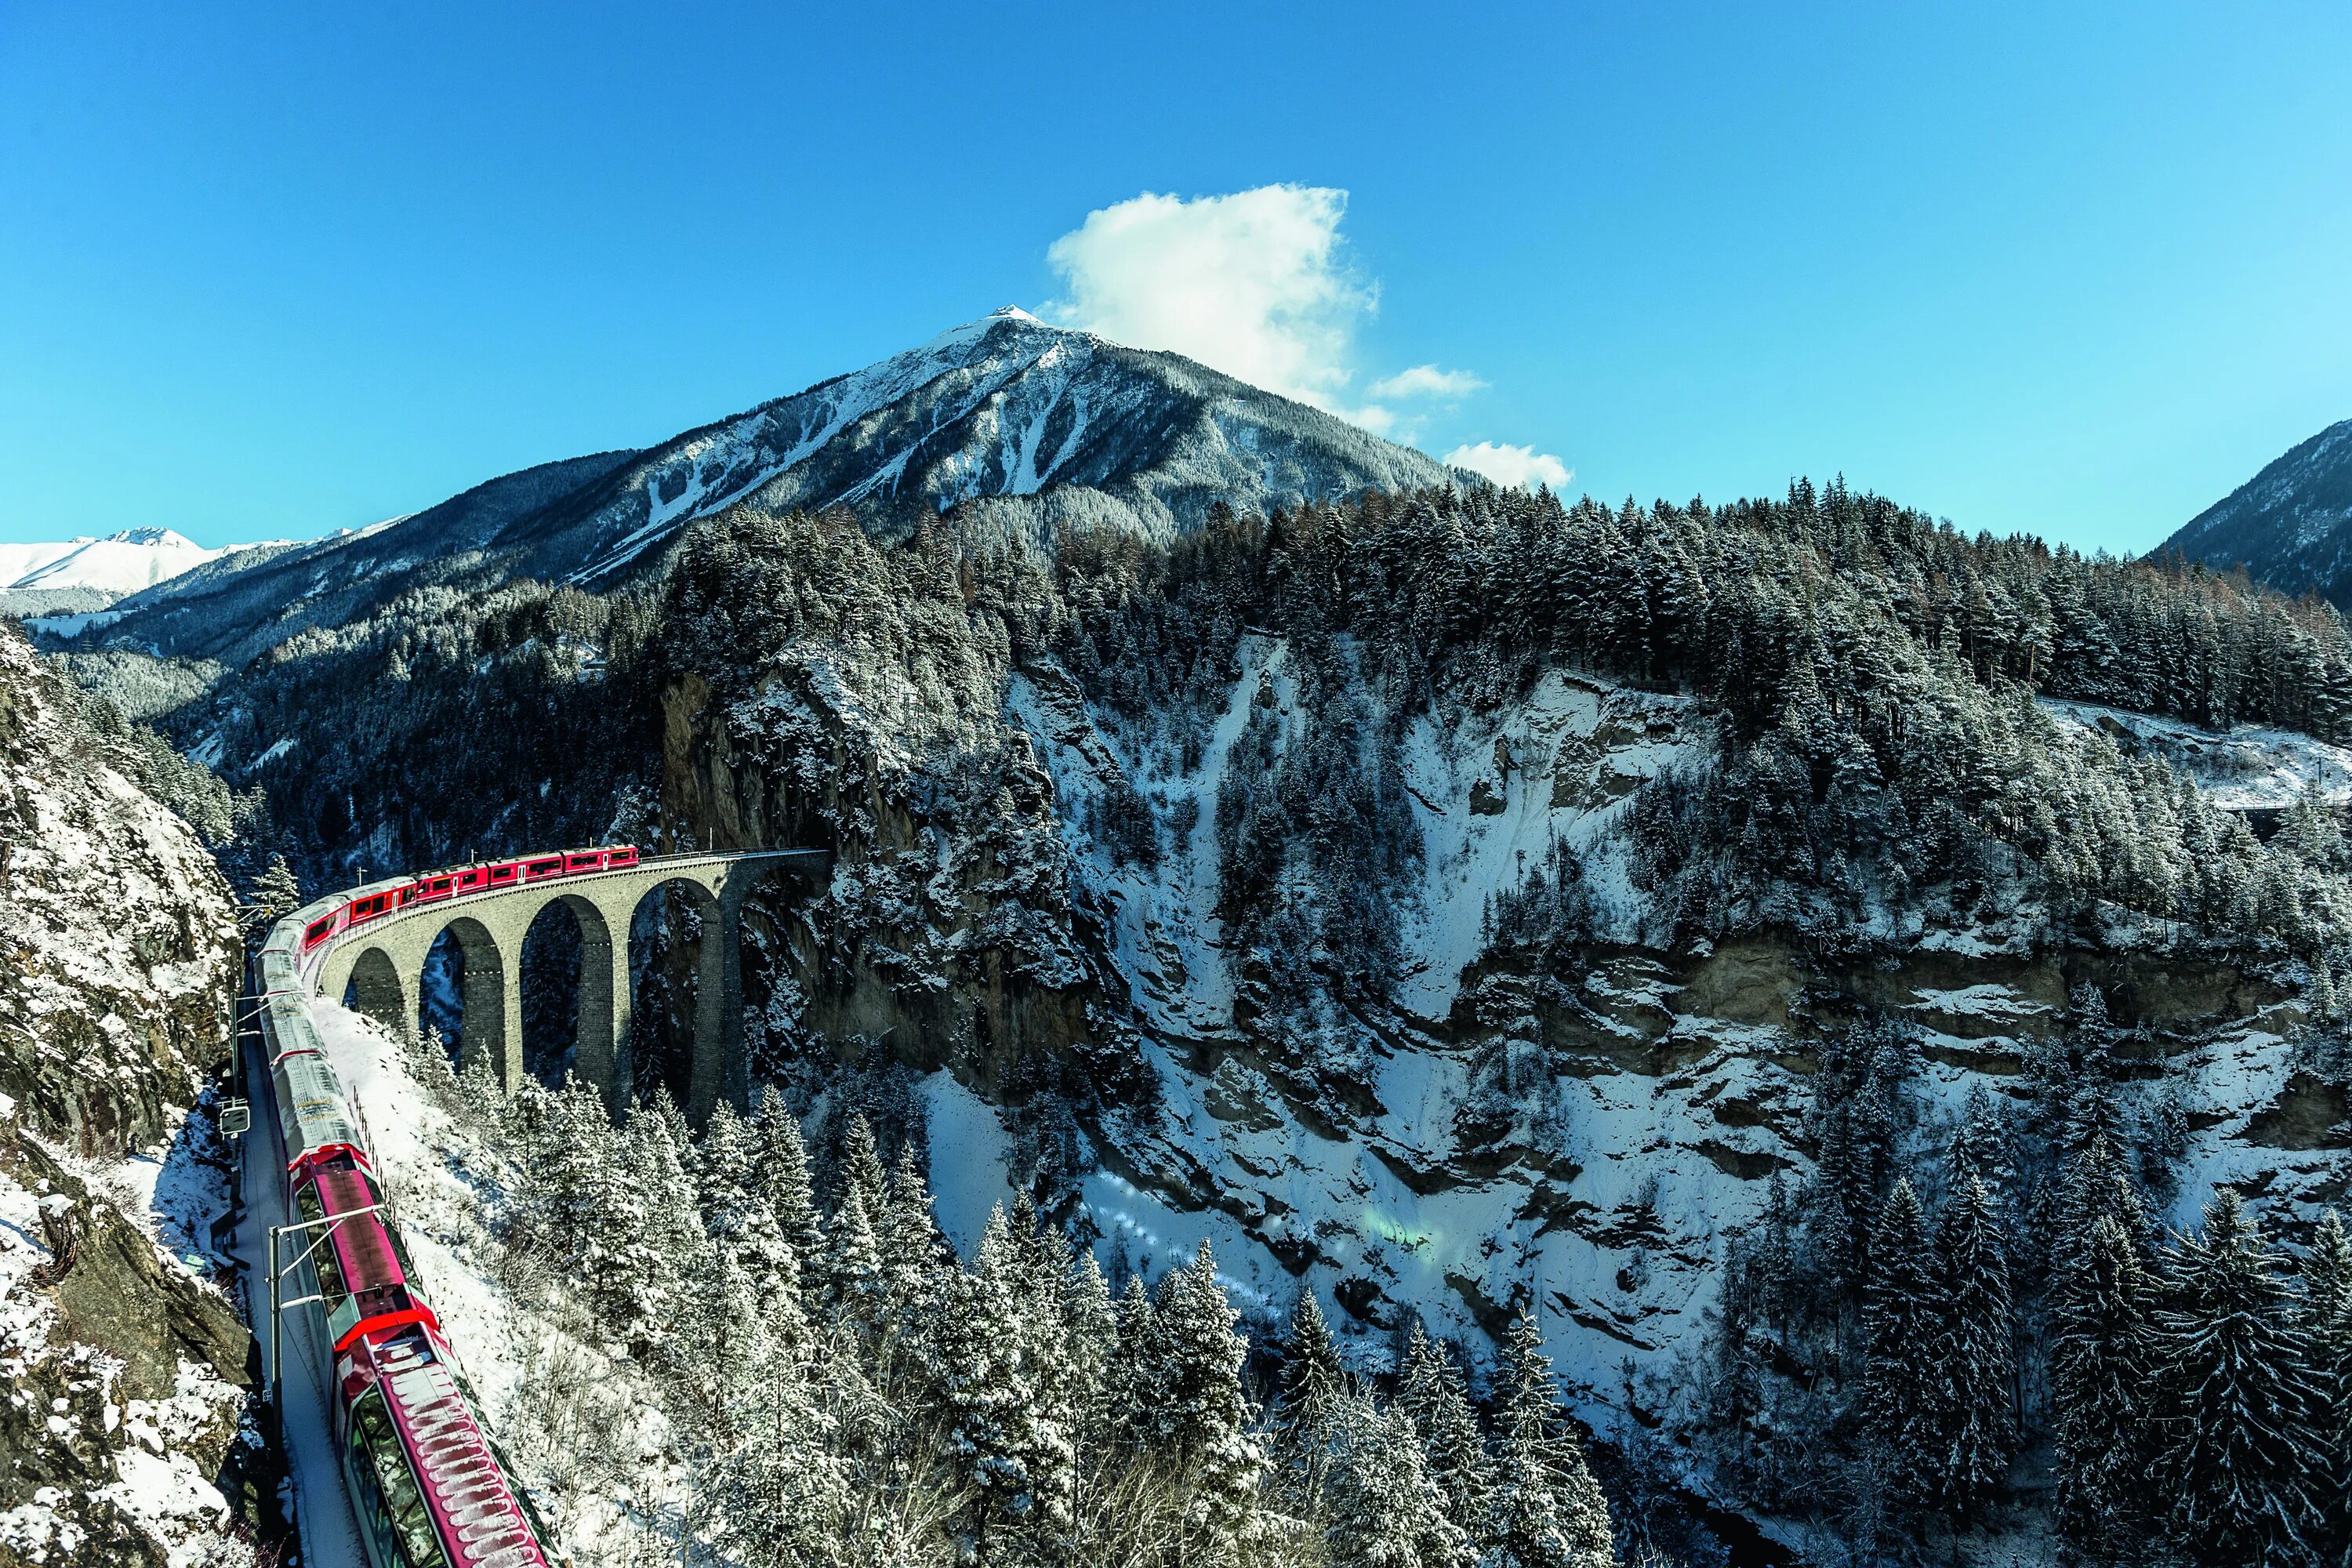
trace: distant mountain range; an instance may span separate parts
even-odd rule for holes
[[[59,543],[0,543],[0,615],[30,616],[99,610],[122,597],[163,583],[226,553],[205,548],[166,528],[143,528],[120,531],[101,538],[81,536]]]
[[[2242,564],[2251,575],[2291,594],[2315,593],[2342,606],[2352,607],[2352,419],[2335,424],[2291,449],[2168,539],[2156,553],[2179,553],[2223,570]]]
[[[503,477],[406,518],[304,545],[263,547],[227,554],[122,604],[121,631],[144,646],[241,662],[308,626],[340,626],[416,586],[520,577],[604,587],[653,561],[693,521],[743,500],[773,510],[848,507],[876,536],[899,539],[951,508],[1009,533],[1045,539],[1070,526],[1104,525],[1161,539],[1199,522],[1213,501],[1260,511],[1307,499],[1438,485],[1455,476],[1431,458],[1171,353],[1134,350],[1006,308],[881,362],[645,449],[565,459]]]

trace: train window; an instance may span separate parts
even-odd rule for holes
[[[526,868],[529,877],[537,878],[558,874],[563,870],[563,858],[558,856],[528,862]]]
[[[335,918],[331,914],[310,923],[305,930],[305,946],[314,946],[323,941],[332,932]]]
[[[488,877],[488,881],[492,886],[504,885],[514,880],[520,869],[517,865],[509,863],[490,868]]]
[[[303,1246],[310,1247],[310,1258],[315,1268],[326,1311],[331,1315],[349,1298],[331,1238],[326,1235],[327,1227],[321,1225],[318,1230],[302,1232]],[[324,1218],[322,1206],[312,1185],[305,1185],[298,1192],[297,1204],[303,1224],[317,1225]]]
[[[380,1540],[389,1537],[402,1563],[413,1568],[446,1568],[446,1560],[434,1529],[431,1511],[401,1448],[380,1386],[368,1389],[352,1406],[351,1431],[353,1463],[351,1468],[368,1493],[370,1521]]]

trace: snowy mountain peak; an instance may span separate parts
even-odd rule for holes
[[[1171,353],[1131,349],[1009,305],[894,355],[637,452],[604,453],[510,475],[394,523],[287,551],[249,553],[134,601],[121,633],[169,649],[249,657],[317,616],[332,625],[460,559],[478,559],[498,573],[599,587],[654,563],[690,523],[741,503],[772,512],[847,508],[878,538],[902,539],[950,511],[1004,535],[1045,541],[1069,527],[1112,528],[1162,540],[1200,524],[1213,502],[1260,514],[1311,500],[1445,486],[1449,475],[1431,458]]]
[[[125,529],[101,538],[84,536],[52,543],[0,544],[0,609],[23,614],[68,608],[94,609],[113,599],[160,584],[228,552],[204,548],[168,528]]]

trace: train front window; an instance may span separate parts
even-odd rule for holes
[[[375,1534],[394,1547],[404,1568],[446,1568],[446,1560],[435,1531],[431,1512],[401,1447],[380,1387],[370,1388],[352,1406],[351,1430],[352,1469],[373,1496],[366,1500]]]

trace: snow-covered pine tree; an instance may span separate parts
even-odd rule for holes
[[[689,1180],[698,1183],[698,1154],[696,1137],[690,1124],[664,1083],[656,1080],[651,1091],[640,1099],[639,1111],[662,1121],[667,1132],[670,1143]]]
[[[801,1291],[803,1300],[815,1300],[823,1291],[824,1228],[801,1125],[773,1085],[766,1088],[751,1123],[751,1142],[759,1190],[799,1265]]]
[[[1348,1393],[1348,1375],[1311,1283],[1302,1287],[1291,1318],[1274,1412],[1275,1451],[1310,1506],[1319,1492],[1328,1466],[1329,1448],[1336,1435],[1333,1423]]]
[[[2167,1292],[2156,1316],[2157,1386],[2156,1475],[2171,1505],[2173,1531],[2184,1549],[2207,1563],[2304,1563],[2316,1545],[2321,1518],[2315,1495],[2321,1468],[2306,1334],[2286,1300],[2274,1255],[2235,1192],[2225,1187],[2206,1211],[2203,1230],[2180,1237],[2167,1258]]]
[[[1139,1273],[1130,1273],[1113,1308],[1114,1338],[1098,1405],[1106,1430],[1120,1444],[1136,1448],[1150,1448],[1154,1436],[1153,1406],[1165,1357],[1155,1303]]]
[[[615,1321],[624,1341],[639,1353],[664,1346],[671,1339],[690,1269],[697,1267],[704,1238],[698,1196],[672,1140],[670,1124],[643,1107],[630,1114],[622,1135],[621,1162],[639,1198],[639,1228],[628,1243],[634,1265]]]
[[[740,1436],[737,1417],[740,1404],[777,1357],[755,1288],[733,1254],[724,1247],[707,1243],[688,1282],[677,1331],[677,1383],[685,1394],[690,1442],[708,1457],[726,1452]]]
[[[1475,1554],[1465,1531],[1453,1518],[1446,1495],[1428,1473],[1423,1449],[1404,1412],[1381,1406],[1368,1394],[1352,1394],[1341,1390],[1323,1423],[1333,1448],[1330,1474],[1320,1508],[1327,1547],[1335,1568],[1465,1568]]]
[[[1411,1331],[1397,1404],[1414,1424],[1430,1475],[1446,1497],[1452,1518],[1468,1522],[1480,1519],[1486,1506],[1488,1468],[1486,1449],[1460,1366],[1447,1347],[1429,1336],[1417,1318]]]
[[[2352,1561],[2352,1506],[2341,1501],[2352,1496],[2352,1240],[2337,1211],[2331,1210],[2320,1220],[2302,1263],[2302,1309],[2320,1406],[2317,1425],[2320,1452],[2333,1460],[2318,1478],[2318,1495],[2339,1500],[2336,1537]]]
[[[799,1266],[761,1193],[765,1182],[755,1163],[757,1152],[751,1128],[723,1098],[713,1110],[701,1140],[698,1189],[706,1229],[714,1246],[727,1252],[751,1284],[755,1297],[779,1327],[798,1316],[799,1310]]]
[[[864,1189],[855,1184],[845,1187],[843,1200],[828,1228],[826,1260],[826,1300],[833,1318],[871,1341],[882,1329],[882,1256],[866,1211]]]
[[[2057,1458],[2056,1518],[2062,1536],[2090,1562],[2123,1561],[2136,1551],[2146,1532],[2146,1486],[2142,1461],[2147,1409],[2148,1336],[2154,1289],[2137,1243],[2114,1215],[2086,1208],[2088,1228],[2061,1236],[2055,1272],[2049,1352],[2052,1420]]]
[[[1150,1337],[1155,1343],[1157,1382],[1138,1392],[1152,1402],[1146,1426],[1159,1455],[1192,1479],[1192,1497],[1186,1518],[1193,1546],[1190,1561],[1227,1562],[1255,1531],[1265,1452],[1252,1428],[1252,1414],[1239,1378],[1248,1344],[1238,1330],[1239,1319],[1216,1275],[1213,1251],[1205,1240],[1192,1260],[1164,1276],[1152,1306]]]
[[[880,1250],[885,1310],[898,1321],[911,1321],[921,1312],[933,1274],[952,1264],[953,1253],[937,1225],[919,1151],[911,1138],[901,1144],[899,1158],[889,1177],[883,1210],[876,1222],[876,1238]]]
[[[1914,1507],[1936,1496],[1934,1458],[1937,1448],[1936,1338],[1938,1326],[1937,1294],[1921,1207],[1908,1179],[1898,1179],[1884,1202],[1874,1228],[1863,1318],[1865,1363],[1860,1414],[1895,1505]]]
[[[696,1468],[689,1511],[728,1562],[742,1568],[797,1568],[839,1561],[844,1546],[859,1533],[853,1522],[862,1501],[854,1495],[850,1468],[829,1444],[836,1422],[789,1358],[772,1356],[751,1384],[736,1394],[730,1437],[724,1447]]]
[[[1559,1407],[1549,1360],[1542,1352],[1540,1330],[1531,1305],[1524,1305],[1505,1335],[1496,1373],[1495,1421],[1496,1439],[1486,1510],[1477,1537],[1480,1568],[1609,1568],[1614,1562],[1613,1533],[1608,1509]]]
[[[971,1268],[940,1268],[926,1283],[924,1319],[913,1350],[923,1397],[936,1407],[940,1425],[940,1453],[964,1494],[960,1554],[967,1563],[984,1563],[1002,1560],[1004,1531],[1034,1528],[1051,1541],[1068,1527],[1074,1468],[1066,1433],[1041,1418],[1033,1371],[1025,1353],[1024,1327],[1012,1295],[1011,1244],[998,1210]]]
[[[1072,1403],[1077,1431],[1090,1440],[1108,1430],[1099,1417],[1118,1344],[1117,1311],[1099,1265],[1090,1248],[1078,1251],[1071,1267],[1064,1272],[1058,1296]]]
[[[1937,1490],[1957,1535],[1978,1508],[2002,1489],[2015,1443],[2013,1412],[2016,1370],[2009,1269],[1990,1194],[1981,1177],[1969,1169],[1961,1178],[1937,1230],[1938,1312],[1934,1352],[1937,1384],[1932,1400],[1940,1439],[1935,1458]]]
[[[887,1177],[871,1124],[862,1111],[853,1112],[842,1135],[838,1166],[844,1198],[851,1189],[861,1193],[869,1219],[878,1220],[887,1194]]]
[[[566,1195],[554,1218],[562,1227],[562,1262],[621,1345],[646,1342],[665,1308],[661,1303],[675,1278],[665,1283],[664,1260],[656,1257],[650,1199],[634,1166],[635,1151],[612,1125],[602,1095],[583,1078],[572,1075],[558,1096],[561,1122],[573,1144],[564,1160]]]
[[[257,910],[257,925],[262,928],[300,907],[303,901],[299,879],[281,854],[273,853],[266,868],[255,878],[248,895],[249,901]]]

